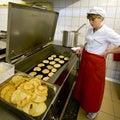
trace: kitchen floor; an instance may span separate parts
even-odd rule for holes
[[[93,120],[120,120],[120,84],[109,81],[106,81],[105,90],[103,102],[99,113],[95,119]],[[77,120],[89,120],[86,118],[86,114],[84,110],[80,108],[78,113]]]

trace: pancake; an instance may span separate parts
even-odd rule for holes
[[[53,65],[57,62],[53,61],[50,61],[49,64],[51,65]]]
[[[50,77],[51,77],[55,74],[52,72],[51,72],[47,75]]]
[[[67,57],[65,57],[64,60],[67,61],[70,59]]]
[[[40,63],[39,62],[38,67],[44,67],[46,65],[44,63]]]
[[[63,59],[65,57],[63,55],[59,55],[59,58]]]
[[[41,75],[36,75],[35,77],[39,79],[42,79],[43,77],[43,75],[39,74]]]
[[[64,64],[66,62],[63,60],[57,61],[61,64]]]
[[[49,79],[48,75],[47,77],[44,77],[43,79],[44,81],[48,81]]]
[[[48,69],[44,69],[43,68],[42,73],[47,74],[49,73],[49,70]]]
[[[52,68],[51,72],[55,72],[54,73],[58,70],[56,68]]]
[[[34,77],[37,73],[38,72],[30,72],[29,75]]]
[[[48,57],[48,60],[53,60],[53,57]]]
[[[43,60],[43,63],[48,64],[49,62],[49,60]]]
[[[44,113],[47,108],[46,104],[43,102],[38,103],[40,104],[35,103],[31,103],[31,105],[29,106],[31,106],[29,110],[29,114],[33,116],[39,116]]]
[[[47,69],[51,70],[53,67],[54,66],[48,65],[47,64]]]
[[[40,67],[36,67],[32,70],[35,71],[41,71],[41,68]]]
[[[60,62],[60,58],[55,58],[54,61],[58,62],[59,60]]]
[[[59,64],[55,64],[54,67],[57,68],[61,67],[61,65]]]
[[[52,55],[51,56],[51,57],[56,58],[58,56],[54,54]]]

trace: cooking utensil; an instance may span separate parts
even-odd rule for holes
[[[68,31],[64,30],[63,32],[62,45],[68,47],[77,47],[78,37],[78,35],[81,33],[78,33],[80,29],[84,27],[86,24],[85,23],[79,27],[76,31]]]

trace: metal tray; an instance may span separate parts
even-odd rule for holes
[[[59,91],[59,86],[52,84],[47,82],[41,81],[41,83],[47,85],[48,89],[48,94],[47,99],[45,103],[46,103],[47,107],[46,111],[41,115],[36,117],[34,117],[18,109],[18,108],[11,104],[5,101],[4,99],[0,98],[0,105],[1,105],[11,111],[17,115],[21,118],[27,120],[43,120],[51,107],[57,94],[58,89]],[[0,83],[0,88],[2,88],[2,86],[6,84],[10,81],[13,76],[18,75],[25,76],[29,78],[31,78],[30,76],[24,73],[20,72],[17,73],[7,80],[1,84]]]

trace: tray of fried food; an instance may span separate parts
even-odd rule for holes
[[[4,83],[0,85],[0,97],[4,100],[9,104],[14,105],[12,106],[17,108],[17,109],[26,113],[29,115],[34,117],[42,115],[46,110],[50,104],[54,96],[56,91],[56,87],[51,85],[51,84],[41,81],[38,78],[30,77],[26,74],[20,73],[21,74],[16,74],[9,79],[9,80]]]

